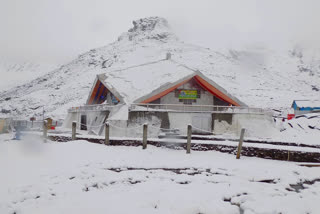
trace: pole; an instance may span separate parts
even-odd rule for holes
[[[236,158],[236,159],[240,159],[240,156],[242,148],[243,141],[245,130],[246,129],[242,128],[241,131],[239,142],[238,147]]]
[[[43,123],[43,137],[45,143],[47,139],[47,121],[44,120]]]
[[[76,122],[72,122],[72,140],[76,140]]]
[[[148,126],[149,125],[145,124],[143,126],[143,149],[146,149],[147,147],[147,132]]]
[[[105,125],[105,145],[110,145],[109,136],[110,132],[108,131],[110,131],[109,129],[109,125],[108,121]]]
[[[191,149],[191,142],[192,130],[192,126],[189,124],[187,128],[187,142],[186,153],[189,154]]]

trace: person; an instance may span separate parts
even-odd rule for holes
[[[14,138],[12,139],[16,140],[20,140],[21,138],[21,126],[19,122],[17,125],[17,126],[14,127],[15,133]]]

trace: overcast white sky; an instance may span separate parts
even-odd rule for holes
[[[188,42],[216,49],[227,48],[242,48],[253,45],[262,45],[280,48],[284,47],[295,42],[303,43],[312,46],[320,47],[320,0],[184,0],[90,0],[0,0],[0,57],[3,56],[17,59],[60,64],[68,62],[84,51],[105,45],[116,40],[121,33],[132,27],[132,20],[149,16],[161,16],[167,18],[174,32],[182,39]]]

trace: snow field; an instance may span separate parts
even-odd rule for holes
[[[301,167],[294,163],[243,157],[237,161],[234,155],[223,154],[218,152],[192,152],[189,156],[183,151],[172,150],[150,146],[145,151],[139,147],[105,146],[84,141],[74,141],[66,143],[56,143],[48,141],[45,145],[39,138],[32,136],[27,136],[21,141],[10,141],[11,135],[0,135],[0,166],[2,173],[0,180],[3,188],[0,189],[0,213],[98,213],[230,213],[319,213],[320,183],[316,181],[312,184],[300,184],[301,189],[294,189],[291,185],[300,183],[306,180],[312,181],[320,178],[320,168],[313,168]]]

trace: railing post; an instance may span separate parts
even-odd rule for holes
[[[76,140],[76,127],[77,123],[76,122],[72,122],[72,140]]]
[[[246,129],[242,128],[241,131],[239,142],[237,152],[236,159],[240,159],[240,156],[242,148],[243,141],[245,130]]]
[[[47,122],[45,119],[43,122],[43,137],[45,143],[47,139]]]
[[[192,126],[189,124],[187,128],[187,140],[186,153],[189,154],[191,149],[191,142],[192,130]]]
[[[109,130],[110,132],[109,128],[109,124],[108,121],[105,125],[105,145],[110,145],[110,142],[109,137],[110,133]]]
[[[147,147],[147,133],[148,125],[145,123],[143,126],[143,149],[146,149]]]

